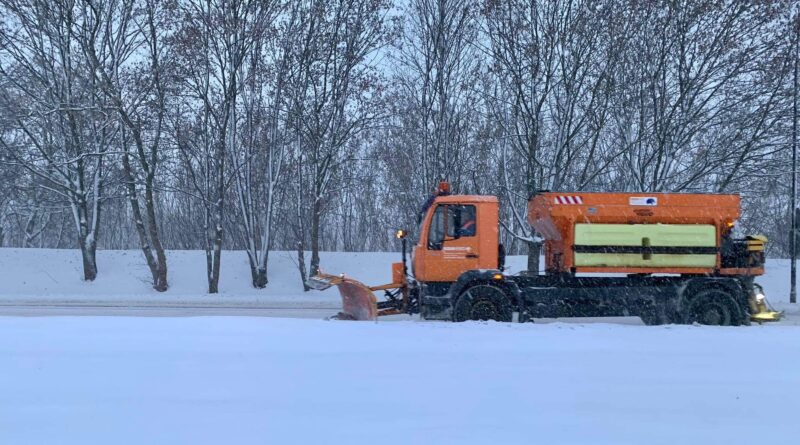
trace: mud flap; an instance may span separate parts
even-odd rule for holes
[[[754,294],[751,295],[750,302],[750,310],[751,314],[750,321],[758,323],[780,321],[783,316],[783,312],[776,311],[771,305],[765,297],[763,287],[756,283],[754,286]]]
[[[310,287],[319,290],[323,290],[333,286],[337,286],[342,300],[342,311],[333,318],[347,320],[376,320],[378,315],[377,304],[377,299],[369,287],[358,281],[342,276],[324,274],[320,274],[309,279],[307,283]]]
[[[783,316],[783,312],[775,311],[767,301],[766,298],[751,304],[756,309],[752,310],[750,318],[752,322],[762,323],[765,322],[780,321]]]
[[[783,315],[783,312],[773,311],[768,311],[764,312],[761,312],[751,315],[751,321],[759,323],[766,322],[776,321],[780,321]]]

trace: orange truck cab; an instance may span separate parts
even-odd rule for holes
[[[501,266],[499,262],[499,200],[493,196],[465,195],[438,196],[426,213],[422,221],[418,244],[414,247],[413,264],[413,272],[416,279],[423,282],[455,282],[464,271],[482,269],[497,269]]]

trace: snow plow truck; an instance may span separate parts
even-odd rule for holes
[[[419,313],[422,319],[455,321],[486,320],[527,322],[536,318],[638,316],[647,324],[678,324],[739,325],[780,319],[781,314],[769,308],[762,288],[754,280],[764,273],[766,237],[760,236],[733,237],[733,230],[740,213],[740,196],[733,194],[538,192],[529,199],[526,219],[543,241],[544,273],[532,269],[513,275],[505,274],[505,253],[499,237],[499,200],[493,196],[450,194],[448,183],[442,183],[423,208],[417,242],[411,256],[411,271],[408,267],[406,231],[398,230],[396,236],[402,241],[402,261],[392,264],[392,283],[370,287],[348,276],[321,273],[308,279],[308,286],[321,290],[337,286],[343,300],[338,319],[373,320],[382,315]],[[374,293],[383,291],[383,297],[379,300]]]

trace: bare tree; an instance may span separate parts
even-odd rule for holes
[[[0,106],[6,107],[14,127],[0,138],[0,146],[6,150],[13,162],[37,178],[39,186],[59,196],[70,205],[78,243],[82,255],[84,280],[93,281],[97,274],[96,252],[105,177],[104,161],[116,133],[104,111],[107,105],[97,97],[95,81],[88,76],[87,62],[78,55],[72,33],[75,28],[82,26],[78,12],[71,1],[43,1],[21,2],[6,0],[0,2],[0,16],[9,18],[11,25],[0,33],[0,79],[9,86],[0,90]]]
[[[322,219],[326,210],[325,201],[334,191],[334,180],[339,170],[350,161],[349,144],[354,136],[375,124],[381,113],[379,106],[379,81],[374,63],[375,51],[387,43],[387,25],[384,20],[384,13],[390,5],[384,0],[337,0],[329,2],[308,2],[308,12],[300,38],[300,46],[297,51],[297,68],[292,74],[292,121],[295,126],[295,135],[301,144],[310,187],[310,235],[311,251],[310,274],[314,276],[319,270],[320,230]]]
[[[0,151],[0,247],[4,246],[11,232],[10,227],[11,222],[12,208],[14,204],[14,198],[19,187],[18,181],[21,174],[15,169],[11,167],[12,162],[4,151]],[[0,112],[0,125],[4,125],[7,121],[4,117],[2,112]],[[0,135],[6,132],[0,129]]]
[[[219,275],[223,241],[225,213],[225,193],[229,183],[226,173],[226,158],[240,146],[237,137],[238,106],[243,80],[240,76],[250,51],[266,30],[275,13],[276,3],[269,1],[236,0],[228,2],[219,2],[211,0],[196,0],[181,5],[183,18],[179,33],[178,54],[182,61],[184,83],[191,93],[192,102],[187,104],[189,108],[199,107],[200,112],[193,125],[200,137],[194,138],[179,126],[179,147],[183,153],[184,164],[191,174],[194,196],[200,199],[205,209],[204,226],[206,242],[207,273],[210,293],[218,292]]]
[[[464,180],[467,152],[472,126],[473,99],[469,95],[475,88],[478,54],[473,45],[477,36],[476,8],[472,1],[461,0],[413,0],[407,5],[405,31],[396,56],[402,69],[397,72],[396,80],[403,90],[401,94],[410,100],[409,105],[411,117],[403,131],[413,132],[415,139],[409,142],[418,147],[413,151],[416,162],[421,192],[429,190],[438,180],[449,180],[457,189]]]
[[[121,140],[122,150],[121,154],[123,179],[141,249],[151,273],[154,290],[163,292],[168,288],[166,256],[159,232],[155,194],[155,182],[162,149],[167,97],[166,73],[163,62],[166,40],[169,36],[172,17],[176,11],[170,5],[150,0],[142,2],[131,0],[85,1],[81,3],[82,27],[74,29],[75,37],[85,54],[96,82],[118,116],[123,129]]]
[[[456,192],[499,195],[503,243],[510,253],[528,253],[529,269],[538,269],[539,239],[526,222],[526,202],[535,190],[591,191],[607,190],[737,192],[745,197],[741,226],[771,234],[770,254],[785,254],[789,239],[783,228],[791,212],[783,196],[790,185],[787,140],[791,130],[791,51],[796,7],[790,0],[751,2],[699,0],[638,1],[632,0],[483,0],[366,0],[180,0],[0,0],[0,236],[4,245],[66,247],[72,237],[84,258],[84,278],[96,276],[96,248],[140,248],[158,290],[167,289],[167,249],[205,249],[209,291],[218,291],[222,249],[242,250],[248,259],[253,287],[267,287],[270,251],[292,250],[302,279],[318,270],[320,250],[397,249],[390,228],[416,226],[420,203],[439,179],[449,180]]]
[[[542,153],[543,125],[546,105],[556,82],[557,65],[558,23],[560,12],[559,4],[518,1],[505,2],[487,2],[485,13],[486,32],[489,37],[494,70],[498,74],[499,86],[490,102],[500,123],[506,127],[501,145],[502,196],[511,217],[503,226],[510,235],[526,243],[528,247],[528,270],[538,271],[541,242],[525,220],[525,205],[528,197],[536,191],[543,188],[544,166]],[[524,173],[516,178],[510,176],[511,170]]]
[[[253,46],[252,50],[240,72],[241,85],[242,121],[240,125],[242,136],[239,149],[229,153],[235,181],[235,199],[252,277],[252,286],[263,289],[268,283],[268,266],[269,250],[273,241],[273,218],[278,190],[285,178],[284,174],[288,160],[286,133],[287,108],[286,85],[293,58],[293,48],[302,16],[302,3],[293,1],[287,10],[277,4],[278,18]]]
[[[676,1],[653,7],[625,5],[633,19],[632,39],[623,54],[624,63],[617,72],[626,78],[617,78],[619,87],[613,118],[619,145],[627,147],[620,167],[628,173],[619,179],[623,188],[646,191],[705,189],[704,181],[720,179],[724,189],[744,164],[734,159],[746,159],[761,147],[757,142],[772,126],[769,110],[778,96],[772,91],[762,89],[758,64],[775,51],[775,39],[762,36],[762,32],[774,23],[783,2],[750,3],[746,2],[721,3],[710,1]],[[755,132],[746,136],[740,131],[725,130],[726,139],[720,139],[716,127],[730,124],[735,113],[749,121],[747,127]],[[766,103],[753,103],[753,94]]]

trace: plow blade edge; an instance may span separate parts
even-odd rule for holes
[[[377,320],[377,299],[369,287],[358,281],[342,276],[323,274],[319,274],[309,279],[307,283],[310,287],[319,290],[323,290],[333,286],[337,286],[342,300],[342,311],[334,318],[350,320]]]

